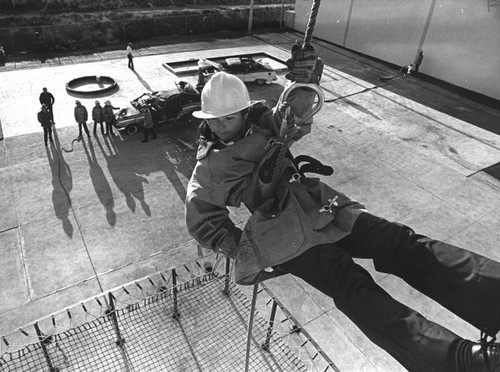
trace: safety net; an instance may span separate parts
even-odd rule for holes
[[[167,273],[158,273],[91,298],[26,326],[11,334],[2,336],[1,371],[90,371],[94,372],[127,371],[266,371],[339,371],[335,365],[265,285],[255,287],[251,298],[231,280],[231,262],[221,256],[216,255],[175,268]]]

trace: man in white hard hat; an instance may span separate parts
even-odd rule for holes
[[[188,185],[185,209],[188,232],[203,246],[235,259],[235,281],[240,284],[254,284],[275,276],[289,273],[301,278],[333,299],[337,307],[349,317],[371,340],[390,354],[410,371],[500,371],[500,348],[494,337],[500,328],[500,263],[461,248],[417,234],[409,227],[383,219],[367,212],[364,206],[315,178],[306,177],[306,172],[328,173],[328,168],[310,157],[294,158],[288,150],[284,158],[279,157],[283,141],[280,129],[282,119],[301,123],[301,119],[313,105],[314,93],[299,88],[294,99],[283,100],[272,110],[251,100],[244,84],[237,78],[222,72],[215,74],[202,90],[202,108],[193,115],[206,120],[200,126],[197,162]],[[481,343],[466,340],[441,325],[431,321],[387,294],[353,258],[371,258],[379,271],[396,275],[418,290],[481,330]],[[287,77],[299,83],[319,84],[318,61],[312,48],[294,47]],[[242,231],[231,221],[227,207],[240,207],[243,203],[252,213]],[[306,126],[301,126],[291,140],[297,140],[309,132],[311,121],[306,121]],[[307,164],[299,167],[299,158],[308,160]],[[270,187],[277,178],[277,189]]]

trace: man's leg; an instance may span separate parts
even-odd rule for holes
[[[364,212],[356,222],[351,235],[339,243],[354,257],[373,258],[376,270],[399,276],[417,290],[436,301],[480,330],[484,330],[492,337],[500,330],[500,263],[485,257],[458,247],[417,234],[409,227],[380,218]]]
[[[83,122],[83,127],[88,137],[90,137],[90,134],[88,129],[87,124],[86,122]]]
[[[83,137],[82,136],[82,122],[78,122],[79,134],[79,138]]]
[[[149,128],[144,128],[143,130],[144,134],[144,138],[142,142],[148,142],[149,132]]]
[[[410,371],[443,371],[449,346],[458,336],[445,328],[424,318],[421,314],[395,300],[377,284],[366,270],[355,263],[346,251],[337,244],[327,244],[311,248],[300,256],[283,264],[279,265],[279,269],[301,278],[333,299],[337,307],[359,327],[367,337],[390,354]]]
[[[48,128],[44,126],[43,128],[44,134],[44,141],[45,145],[48,145]]]
[[[97,121],[94,121],[93,132],[94,135],[96,135],[97,123]]]
[[[53,141],[52,134],[52,126],[48,127],[47,129],[49,140],[52,144]]]

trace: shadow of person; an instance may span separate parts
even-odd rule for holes
[[[113,141],[105,140],[109,152],[106,152],[101,142],[97,141],[99,147],[107,162],[108,170],[115,184],[125,197],[127,205],[131,211],[135,213],[136,209],[136,199],[140,202],[142,208],[147,215],[151,217],[151,211],[150,207],[145,200],[143,184],[148,183],[147,178],[137,174],[133,169],[133,165],[137,160],[134,156],[134,154],[127,151],[120,152]]]
[[[151,92],[153,92],[152,88],[149,85],[140,75],[136,70],[132,70],[132,72],[136,75],[137,79],[141,82],[144,87]]]
[[[88,148],[84,141],[82,143],[89,165],[89,173],[93,187],[101,203],[105,209],[107,222],[111,226],[115,226],[116,222],[116,214],[114,211],[114,200],[111,188],[107,179],[102,169],[97,160],[93,143],[91,142],[88,143]],[[100,139],[96,136],[95,140],[99,143]]]
[[[56,129],[53,127],[53,136],[56,143],[50,142],[50,149],[46,147],[47,158],[48,158],[52,174],[52,187],[53,185],[52,197],[53,205],[56,216],[62,221],[63,228],[68,237],[72,238],[73,236],[74,229],[69,219],[69,211],[72,206],[71,201],[70,193],[72,189],[72,174],[69,165],[65,162]]]

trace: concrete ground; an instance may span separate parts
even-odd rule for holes
[[[165,271],[204,254],[185,231],[183,209],[186,187],[194,164],[196,128],[179,125],[159,128],[159,139],[143,144],[140,136],[93,136],[80,142],[72,142],[78,133],[73,117],[74,97],[65,92],[65,82],[82,75],[111,75],[119,84],[119,90],[111,95],[98,97],[102,101],[109,98],[115,107],[123,107],[142,92],[173,88],[177,80],[196,82],[196,76],[177,77],[162,66],[164,62],[263,52],[277,59],[287,60],[292,42],[301,35],[270,33],[251,37],[210,39],[145,47],[136,50],[135,71],[128,70],[124,51],[118,51],[49,58],[44,65],[36,59],[10,63],[0,69],[0,114],[4,139],[0,143],[0,246],[2,261],[0,276],[0,334],[5,336],[38,319],[87,298],[158,271]],[[500,181],[482,170],[500,162],[500,136],[471,121],[499,122],[500,111],[423,83],[413,76],[398,77],[387,86],[371,89],[376,83],[374,76],[389,76],[396,72],[385,66],[361,62],[358,57],[324,43],[315,45],[325,64],[322,86],[328,102],[316,117],[313,133],[294,146],[294,154],[311,154],[334,167],[335,174],[325,179],[329,184],[364,203],[371,212],[410,225],[417,231],[500,260]],[[331,300],[295,277],[285,276],[266,283],[342,371],[404,371],[395,360],[368,340],[333,304]],[[360,260],[380,284],[396,298],[464,337],[478,340],[478,331],[395,277],[374,272],[371,262]],[[39,109],[38,97],[43,86],[55,95],[55,144],[45,148],[36,115]],[[274,104],[285,80],[281,70],[278,82],[265,87],[249,86],[253,98],[265,98],[270,106]],[[246,211],[233,211],[234,220],[242,225],[247,215]],[[90,111],[96,98],[79,98]]]

